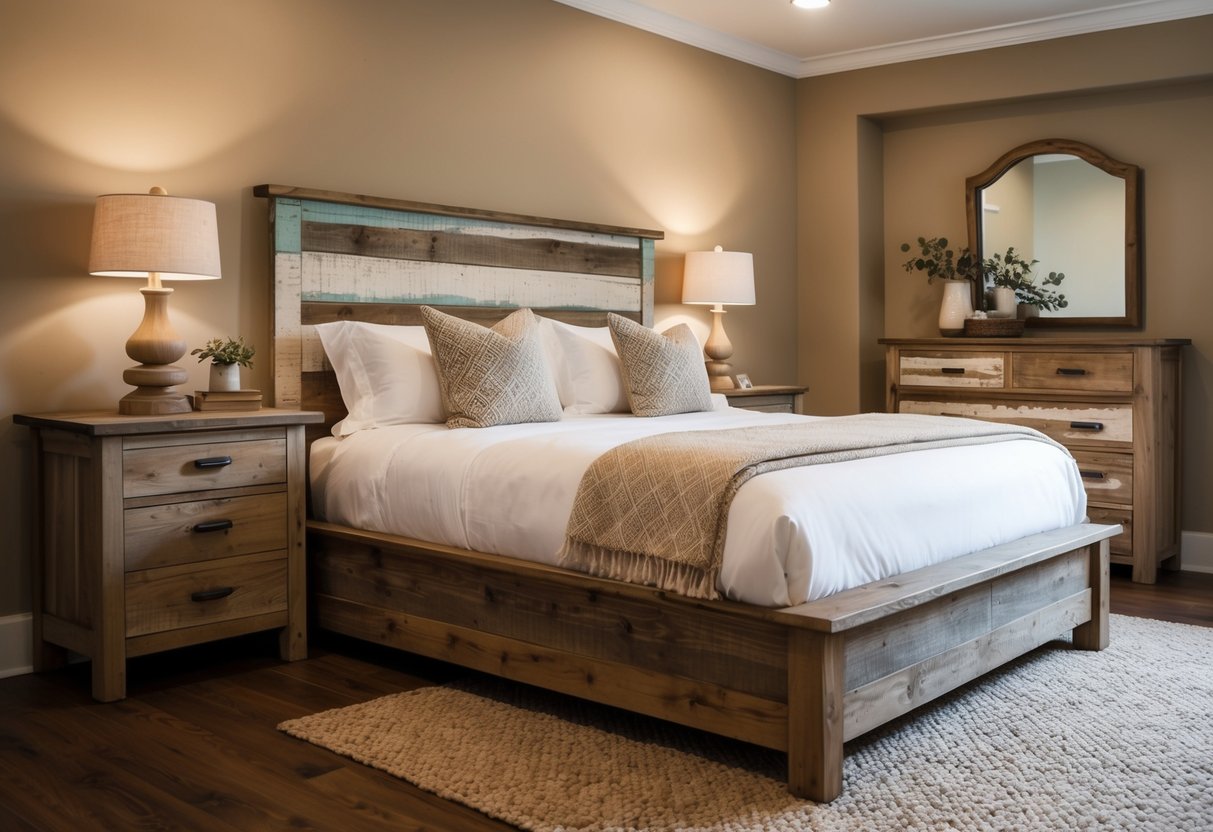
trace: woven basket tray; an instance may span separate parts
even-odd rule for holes
[[[964,324],[964,335],[970,337],[1019,337],[1024,333],[1025,321],[1013,318],[967,318]]]

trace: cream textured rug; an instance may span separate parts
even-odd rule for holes
[[[810,830],[1213,830],[1213,629],[1112,616],[1112,646],[1097,654],[1048,645],[991,675],[847,745],[842,797],[820,806],[788,796],[783,783],[784,755],[518,685],[488,680],[416,690],[282,723],[281,730],[385,771],[522,828],[536,830],[704,830],[739,832]]]

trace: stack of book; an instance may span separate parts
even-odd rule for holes
[[[216,411],[255,410],[260,409],[262,396],[260,390],[250,389],[248,390],[222,391],[196,391],[194,397],[194,409],[200,411]]]

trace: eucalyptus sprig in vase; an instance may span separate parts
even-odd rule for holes
[[[939,319],[940,334],[947,336],[957,336],[964,333],[964,320],[974,314],[972,302],[972,283],[980,274],[979,263],[966,246],[953,251],[945,237],[926,238],[918,237],[916,242],[920,253],[912,257],[903,264],[904,271],[926,273],[929,283],[939,279],[944,281],[944,295],[941,305]],[[912,248],[908,242],[900,246],[902,252],[909,252]]]
[[[199,363],[210,358],[211,362],[209,381],[209,389],[212,393],[241,390],[240,367],[251,367],[256,348],[246,344],[242,336],[236,339],[229,338],[225,339],[217,338],[212,339],[203,347],[192,350],[190,355],[197,355]]]

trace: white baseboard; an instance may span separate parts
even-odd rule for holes
[[[0,618],[0,678],[24,674],[32,672],[32,616],[29,612]]]
[[[1181,568],[1185,571],[1208,573],[1213,573],[1213,533],[1197,532],[1183,532],[1181,539]]]

